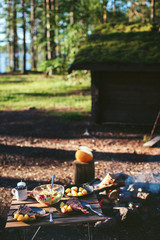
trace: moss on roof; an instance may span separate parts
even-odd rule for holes
[[[160,34],[159,29],[155,29],[159,31],[153,31],[153,26],[150,24],[130,24],[126,25],[120,24],[107,24],[98,26],[88,38],[84,44],[80,49],[75,57],[75,61],[74,64],[89,64],[93,63],[102,64],[145,64],[149,65],[156,64],[160,64]]]

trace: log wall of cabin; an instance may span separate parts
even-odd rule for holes
[[[97,122],[123,123],[128,124],[153,124],[160,108],[160,73],[150,72],[117,72],[95,71],[91,71],[92,85],[92,116],[94,121]]]

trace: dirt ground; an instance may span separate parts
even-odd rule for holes
[[[150,148],[143,147],[143,136],[151,132],[153,126],[145,126],[141,127],[105,124],[94,124],[89,116],[81,120],[72,120],[63,119],[53,116],[47,116],[45,112],[34,109],[30,109],[25,111],[6,112],[2,111],[0,113],[1,124],[0,125],[0,212],[0,231],[3,232],[7,215],[9,209],[11,198],[11,190],[19,180],[24,180],[27,184],[29,190],[40,184],[50,181],[53,172],[56,176],[55,182],[64,184],[73,182],[73,162],[75,158],[75,152],[81,144],[90,147],[93,151],[95,166],[95,177],[101,179],[109,172],[116,173],[122,172],[130,175],[141,181],[160,182],[160,143],[156,144],[154,147]],[[154,239],[159,239],[156,228],[159,222],[156,221],[157,224],[149,224],[150,228],[147,228],[147,233],[144,239],[149,239],[155,237]],[[121,231],[121,237],[114,237],[109,239],[137,239],[137,235],[133,235],[133,229],[130,234],[126,230],[124,236]],[[159,135],[159,128],[157,128],[155,134]],[[146,232],[146,229],[141,228],[142,232]],[[90,135],[86,134],[86,127]],[[141,234],[139,239],[143,239]]]

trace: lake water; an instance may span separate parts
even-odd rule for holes
[[[0,73],[6,73],[8,69],[9,63],[8,54],[6,53],[1,53],[0,51]],[[30,70],[31,69],[31,65],[30,61],[31,57],[29,53],[27,53],[26,56],[27,61],[26,64],[26,70]],[[19,62],[22,63],[22,54],[20,54],[19,58],[20,56],[20,58]]]

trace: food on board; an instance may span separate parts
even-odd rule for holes
[[[72,212],[72,207],[71,206],[66,204],[63,202],[61,202],[60,207],[60,211],[63,212],[61,213]]]
[[[75,197],[87,195],[87,193],[88,193],[86,189],[82,187],[72,186],[74,187],[68,188],[66,189],[65,192],[67,195],[67,196],[72,197],[74,196]]]
[[[20,205],[20,207],[18,209],[14,214],[14,219],[18,221],[32,221],[36,219],[36,217],[43,217],[49,215],[47,214],[41,214],[32,210],[31,208],[25,205]]]
[[[72,209],[76,211],[80,211],[84,213],[84,214],[88,214],[89,213],[83,206],[77,198],[70,198],[67,202],[66,204],[69,206],[71,206]]]

